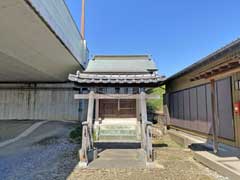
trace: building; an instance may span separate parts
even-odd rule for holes
[[[78,102],[74,101],[73,96],[81,90],[68,80],[69,73],[73,73],[78,70],[83,71],[87,65],[88,61],[88,50],[86,46],[86,42],[80,33],[66,5],[64,0],[10,0],[1,0],[0,3],[0,93],[0,120],[19,119],[63,120],[78,120],[81,108]]]
[[[168,123],[172,129],[173,128],[197,135],[210,138],[213,135],[217,137],[219,142],[238,147],[240,147],[240,115],[239,111],[240,93],[240,41],[239,39],[231,43],[190,66],[170,77],[164,82],[166,86],[165,104],[167,104],[170,115],[170,120]]]
[[[145,55],[134,55],[132,56],[96,56],[90,61],[88,66],[84,72],[69,75],[69,80],[74,82],[79,86],[85,89],[85,94],[76,94],[75,99],[88,99],[88,108],[87,117],[83,123],[83,136],[81,153],[80,157],[82,162],[88,162],[87,153],[89,150],[93,149],[93,133],[96,141],[133,142],[142,142],[142,147],[146,152],[148,161],[152,159],[151,124],[147,118],[146,98],[159,98],[145,93],[148,88],[157,87],[163,82],[164,77],[158,75],[156,66],[151,58]]]
[[[154,62],[148,56],[144,55],[138,55],[134,56],[95,56],[89,63],[85,71],[76,76],[72,75],[69,76],[69,80],[76,82],[87,94],[92,88],[95,93],[102,94],[138,94],[142,91],[147,87],[154,87],[158,85],[163,79],[162,77],[158,77],[156,73],[157,69]],[[135,118],[139,115],[137,113],[136,100],[134,99],[99,99],[99,118],[103,119],[108,118]]]

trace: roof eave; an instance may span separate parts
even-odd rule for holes
[[[175,74],[166,79],[163,84],[165,84],[172,80],[173,80],[194,70],[200,67],[208,64],[212,62],[217,60],[217,58],[216,57],[222,54],[228,53],[229,50],[234,48],[240,46],[240,38],[237,39],[229,44],[218,50],[204,58],[191,65],[187,67]]]

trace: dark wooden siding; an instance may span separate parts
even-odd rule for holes
[[[234,138],[233,119],[232,103],[231,88],[231,83],[230,78],[226,78],[228,79],[224,79],[217,82],[217,95],[218,107],[219,125],[219,133],[221,137],[225,137],[229,139],[233,139]]]
[[[181,119],[184,119],[184,92],[182,91],[178,93],[178,101],[179,115],[178,117]]]
[[[174,117],[174,98],[173,94],[170,94],[169,97],[170,99],[169,104],[170,102],[169,106],[170,116],[173,117]]]
[[[184,119],[186,120],[190,120],[190,101],[189,90],[184,90]]]
[[[174,105],[173,113],[173,117],[176,118],[178,117],[178,109],[179,111],[178,106],[178,93],[174,93],[173,96],[173,100],[174,104],[173,107]]]
[[[170,112],[174,112],[171,115],[171,124],[177,126],[207,134],[211,134],[212,130],[212,117],[211,98],[210,85],[208,84],[203,85],[184,90],[173,93],[170,97],[172,97],[170,106]],[[233,140],[234,138],[233,119],[233,115],[231,89],[231,78],[226,78],[216,82],[217,106],[219,118],[219,136],[224,138]]]
[[[197,87],[197,105],[198,121],[197,123],[198,129],[202,129],[203,132],[208,132],[207,129],[208,124],[207,121],[207,112],[206,95],[206,86],[204,85]]]

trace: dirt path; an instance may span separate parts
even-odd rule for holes
[[[223,177],[215,172],[196,162],[193,158],[193,153],[189,150],[181,147],[175,143],[167,135],[161,138],[155,138],[154,143],[154,148],[156,156],[156,168],[151,169],[147,168],[123,169],[87,169],[75,169],[75,170],[68,179],[71,180],[83,179],[84,180],[94,180],[98,179],[105,180],[157,180],[161,179],[168,180],[227,180],[228,178]]]

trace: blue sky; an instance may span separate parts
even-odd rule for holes
[[[239,10],[240,4],[240,0],[148,0],[86,0],[86,38],[91,55],[100,54],[148,54],[152,56],[156,63],[161,74],[169,76],[181,70],[185,67],[195,62],[234,40],[240,37],[240,15]],[[65,0],[76,22],[79,27],[80,22],[81,8],[81,0]]]

